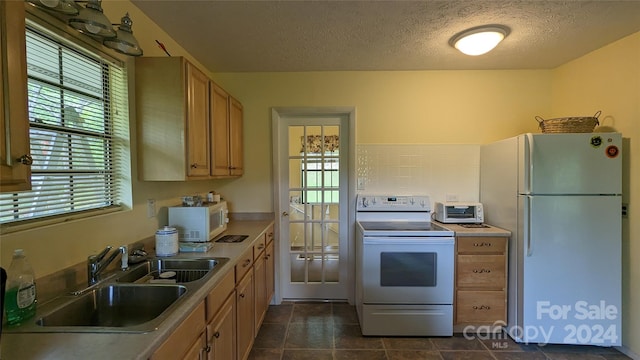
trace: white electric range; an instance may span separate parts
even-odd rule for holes
[[[454,252],[454,232],[431,222],[431,203],[428,196],[366,195],[362,194],[357,197],[356,216],[357,235],[356,244],[356,306],[363,335],[392,336],[451,336],[453,332]]]

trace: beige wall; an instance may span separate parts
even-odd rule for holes
[[[640,203],[640,39],[640,33],[636,33],[553,70],[551,116],[568,116],[568,114],[589,114],[602,109],[601,125],[622,133],[625,139],[623,181],[623,203],[630,204],[628,218],[623,219],[623,330],[623,344],[637,354],[640,354],[640,214],[638,207]]]
[[[589,113],[597,109],[615,118],[615,127],[631,140],[632,147],[624,152],[629,158],[640,157],[639,146],[633,144],[639,133],[638,45],[640,33],[632,37],[613,44],[555,70],[485,71],[335,72],[287,73],[228,73],[212,74],[217,81],[243,103],[245,112],[245,175],[239,179],[186,183],[138,182],[133,153],[133,209],[127,212],[71,222],[2,236],[0,263],[7,268],[13,248],[24,247],[39,277],[86,260],[87,256],[109,244],[116,246],[153,236],[155,230],[166,221],[166,206],[176,203],[181,195],[216,190],[231,201],[231,212],[272,212],[271,106],[356,106],[356,139],[358,144],[391,143],[482,143],[537,130],[534,115],[549,117],[562,114]],[[638,246],[640,215],[632,210],[640,201],[637,190],[624,195],[632,204],[625,232],[625,345],[640,354],[640,288],[640,250]],[[129,11],[134,22],[133,30],[147,56],[165,56],[155,43],[155,38],[164,43],[173,56],[191,56],[128,1],[106,0],[103,4],[106,15],[114,21]],[[626,173],[626,189],[639,189],[638,160]],[[156,199],[159,217],[147,218],[146,199]],[[131,117],[132,148],[135,149],[135,117]]]
[[[520,71],[422,71],[400,72],[318,72],[296,73],[214,73],[214,79],[243,102],[245,119],[245,176],[222,189],[242,211],[271,211],[273,205],[271,175],[271,106],[356,106],[356,144],[384,143],[389,144],[469,143],[478,144],[537,129],[534,115],[548,113],[550,108],[551,70],[525,70]]]

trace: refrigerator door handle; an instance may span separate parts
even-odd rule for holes
[[[528,196],[524,196],[525,205],[524,203],[525,219],[526,219],[524,233],[525,231],[526,237],[527,249],[526,253],[527,257],[531,257],[533,253],[532,240],[531,232],[532,226],[531,205],[532,199]]]
[[[525,137],[525,150],[526,154],[525,155],[526,163],[524,167],[524,182],[525,180],[524,188],[527,194],[532,192],[532,184],[533,164],[534,142],[533,133],[527,133]]]

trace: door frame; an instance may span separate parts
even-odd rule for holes
[[[279,149],[280,139],[280,133],[281,119],[285,117],[316,116],[320,115],[337,116],[347,117],[349,136],[348,140],[349,152],[347,162],[348,187],[347,192],[348,204],[347,225],[347,256],[345,260],[347,265],[347,276],[346,280],[347,299],[350,304],[354,304],[355,288],[355,217],[356,195],[356,150],[355,145],[356,111],[355,107],[273,107],[271,111],[272,125],[272,163],[273,185],[274,229],[276,235],[274,243],[274,252],[279,255],[275,257],[275,288],[274,303],[279,305],[282,301],[282,285],[283,278],[280,274],[283,259],[280,255],[282,250],[280,235],[280,225],[283,211],[288,211],[288,209],[282,209],[280,205],[280,196],[283,191],[278,180],[283,176],[288,178],[288,174],[283,171],[287,168],[279,161],[281,155]]]

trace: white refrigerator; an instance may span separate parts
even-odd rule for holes
[[[506,330],[515,341],[529,343],[584,344],[607,346],[621,346],[621,271],[621,216],[622,139],[620,133],[585,133],[581,134],[525,134],[482,146],[480,165],[480,200],[484,204],[485,222],[510,230],[512,235],[509,245],[508,300],[508,318]]]

